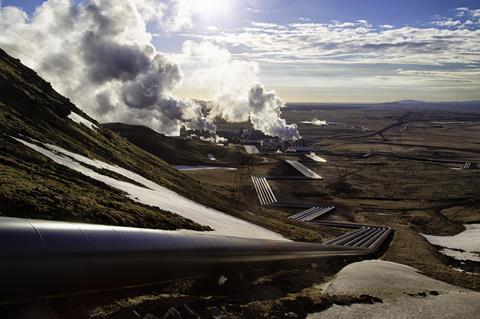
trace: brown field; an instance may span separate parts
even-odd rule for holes
[[[338,209],[325,219],[351,221],[394,227],[396,232],[390,248],[382,258],[415,267],[430,276],[471,289],[480,290],[480,278],[478,265],[462,265],[442,255],[419,234],[452,235],[464,230],[464,223],[480,223],[480,170],[461,170],[465,161],[480,162],[480,108],[462,108],[458,105],[449,107],[444,105],[437,108],[430,105],[342,107],[308,110],[290,110],[283,113],[287,121],[298,123],[315,118],[335,123],[327,126],[315,126],[308,124],[299,124],[300,132],[307,142],[314,147],[317,154],[327,159],[328,163],[315,163],[306,161],[304,156],[296,156],[307,166],[323,177],[323,181],[283,181],[275,180],[269,182],[275,194],[285,201],[297,200],[319,204],[334,204]],[[288,156],[268,155],[268,164],[256,164],[249,169],[257,175],[294,175],[295,171],[280,161]],[[198,178],[204,183],[211,183],[232,189],[229,181],[235,180],[230,174],[188,173],[192,177]],[[258,204],[253,187],[247,175],[242,182],[242,191],[236,193],[235,197],[250,204],[252,211],[258,211]],[[405,123],[391,128],[382,133],[383,137],[370,134],[394,123],[403,116],[407,119]],[[302,209],[269,210],[273,214],[287,216]],[[222,130],[237,130],[241,127],[249,127],[245,124],[223,124]],[[451,265],[463,267],[472,273],[464,273],[451,269]],[[365,153],[373,153],[370,158],[361,158]],[[318,233],[330,230],[317,229]]]
[[[347,221],[388,226],[395,230],[395,235],[381,258],[415,267],[428,276],[463,287],[480,291],[480,269],[478,263],[461,264],[439,253],[437,248],[426,241],[420,234],[452,235],[464,230],[463,223],[480,223],[480,170],[461,170],[464,161],[480,162],[480,107],[475,110],[443,107],[434,110],[421,106],[411,106],[399,108],[372,106],[368,107],[324,108],[312,111],[288,111],[283,113],[289,122],[298,122],[315,118],[336,123],[328,126],[299,125],[300,131],[307,143],[314,146],[317,154],[327,159],[327,163],[308,163],[303,156],[288,156],[300,160],[324,178],[320,181],[297,181],[271,180],[270,184],[277,197],[284,201],[299,201],[336,206],[336,210],[324,218],[330,220]],[[346,305],[372,301],[345,296],[325,296],[322,289],[345,264],[320,264],[317,269],[281,269],[262,272],[248,272],[230,277],[225,286],[220,287],[216,278],[182,281],[167,285],[62,299],[51,302],[40,302],[24,307],[12,307],[0,312],[6,318],[37,318],[39,313],[51,318],[60,318],[66,314],[72,318],[137,318],[149,313],[162,317],[171,306],[186,314],[190,308],[204,317],[211,317],[207,310],[214,307],[234,318],[261,318],[282,317],[286,312],[305,313],[322,311],[334,303]],[[260,207],[249,175],[295,175],[296,171],[282,161],[287,156],[275,155],[254,156],[253,165],[237,171],[216,170],[182,171],[187,175],[199,181],[202,185],[223,195],[242,206],[242,212],[229,212],[235,215],[279,232],[292,239],[319,242],[339,235],[345,230],[313,226],[291,221],[286,217],[302,209],[271,209]],[[392,128],[379,135],[365,136],[392,124],[409,112],[407,123]],[[251,125],[244,123],[231,124],[220,123],[219,129],[235,131]],[[475,123],[432,123],[443,121],[471,121]],[[452,266],[465,269],[467,273],[454,270]],[[234,181],[241,176],[241,181],[235,189]],[[225,165],[238,167],[238,162],[232,162]],[[366,153],[373,153],[368,159],[361,156]],[[263,157],[269,160],[262,164]]]

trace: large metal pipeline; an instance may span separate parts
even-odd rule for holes
[[[349,256],[361,256],[371,254],[372,250],[341,246],[220,236],[187,232],[178,232],[40,220],[0,217],[0,303],[43,297],[63,295],[84,292],[151,284],[196,276],[229,273],[235,271],[310,264],[325,258],[343,258]]]

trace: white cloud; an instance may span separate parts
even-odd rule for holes
[[[392,29],[396,27],[393,25],[387,24],[383,24],[385,25],[380,25],[381,28],[386,29]]]
[[[431,22],[431,24],[444,27],[451,27],[460,25],[463,23],[459,20],[454,20],[450,18],[446,18],[448,19],[440,20],[436,20]]]
[[[246,28],[238,30],[223,31],[217,34],[194,34],[190,37],[211,41],[227,47],[239,47],[243,50],[236,50],[238,57],[261,62],[288,63],[336,63],[340,64],[365,63],[431,64],[436,65],[448,63],[475,63],[480,61],[480,54],[476,48],[480,47],[480,30],[459,28],[455,29],[435,28],[402,27],[398,28],[391,26],[385,28],[375,29],[365,25],[365,21],[358,22],[340,22],[336,21],[331,23],[295,23],[284,25],[273,26],[267,30],[260,28]]]
[[[474,16],[477,11],[467,10],[463,18],[436,17],[429,26],[400,26],[388,25],[372,26],[366,20],[348,21],[333,21],[329,23],[305,22],[271,25],[267,27],[257,23],[247,27],[230,30],[224,29],[215,34],[192,33],[189,37],[198,41],[208,41],[235,52],[231,57],[238,60],[258,62],[262,67],[262,75],[269,84],[297,99],[298,95],[294,91],[312,94],[314,88],[355,88],[359,90],[371,88],[399,90],[413,87],[417,90],[433,91],[437,92],[445,88],[462,90],[475,98],[475,91],[480,89],[480,83],[477,73],[470,71],[479,69],[480,61],[480,24]],[[409,70],[400,74],[395,69]],[[316,100],[322,94],[315,92]]]
[[[262,10],[261,10],[257,8],[248,7],[245,9],[249,12],[259,14],[257,13],[262,13]]]
[[[277,24],[273,23],[262,22],[258,22],[252,21],[251,24],[252,26],[262,28],[266,28],[266,29],[270,28],[274,28],[278,26]]]

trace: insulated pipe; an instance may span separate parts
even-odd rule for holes
[[[261,205],[264,205],[263,199],[260,193],[260,189],[259,191],[258,186],[256,181],[256,177],[254,176],[253,176],[251,178],[254,185],[255,190],[257,194],[259,201]]]
[[[321,220],[312,220],[314,221],[309,221],[309,223],[313,224],[329,226],[341,228],[346,228],[357,229],[363,227],[376,227],[374,226],[373,226],[362,224],[351,223],[337,222]]]
[[[309,214],[311,212],[318,208],[316,207],[312,207],[308,209],[301,212],[295,214],[289,217],[291,219],[297,220],[302,218]]]
[[[274,194],[272,189],[271,188],[271,187],[266,178],[263,178],[263,182],[264,182],[266,187],[268,190],[268,191],[272,198],[272,203],[278,202],[277,201],[275,194]]]
[[[344,238],[337,240],[332,240],[332,242],[328,242],[329,244],[340,245],[345,245],[350,241],[370,231],[371,229],[370,227],[366,227],[356,231],[350,232],[349,235]]]
[[[347,242],[342,244],[342,245],[349,246],[353,246],[358,242],[362,240],[367,237],[370,237],[373,233],[377,231],[377,228],[370,228],[369,231],[354,238]]]
[[[336,245],[340,245],[342,244],[338,242],[351,237],[365,229],[365,227],[361,227],[363,228],[356,229],[346,233],[340,236],[329,240],[323,243],[323,244]]]
[[[307,216],[302,219],[307,222],[313,220],[331,211],[335,208],[333,207],[324,207],[322,208],[317,208],[316,211],[312,212]]]
[[[384,242],[393,232],[393,230],[389,228],[383,234],[371,244],[367,247],[375,250],[379,248]]]
[[[365,256],[371,254],[374,250],[321,244],[208,235],[189,231],[167,231],[63,222],[0,217],[0,303],[85,292],[145,285],[198,276],[220,274],[249,270],[307,265],[325,258],[344,258],[350,256]]]
[[[380,234],[385,231],[384,228],[377,228],[372,232],[371,232],[369,236],[366,236],[362,239],[356,242],[355,244],[351,245],[352,246],[360,247],[364,247],[365,242],[368,242],[371,238],[375,238],[378,234]]]
[[[388,228],[381,228],[381,232],[378,233],[373,236],[367,241],[363,243],[362,243],[361,247],[366,247],[368,248],[373,243],[386,232],[390,229]]]

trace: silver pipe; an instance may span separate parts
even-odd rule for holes
[[[178,232],[122,227],[14,218],[0,217],[0,303],[29,299],[135,286],[165,282],[195,276],[222,274],[247,270],[307,265],[325,258],[344,258],[350,256],[366,256],[375,251],[369,249],[320,244],[207,235],[209,233]]]

